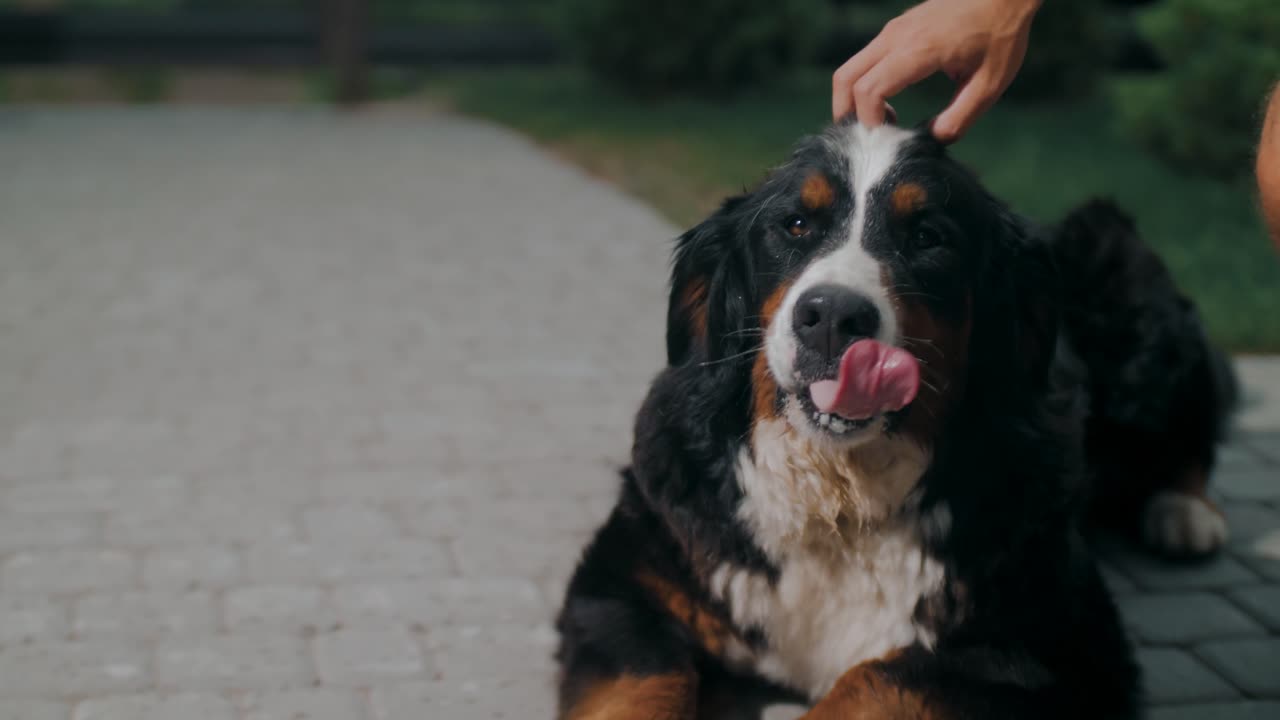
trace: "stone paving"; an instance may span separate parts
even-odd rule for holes
[[[535,718],[552,716],[550,618],[582,540],[607,511],[628,446],[631,416],[662,357],[661,309],[669,227],[650,210],[546,156],[508,131],[443,115],[103,108],[78,110],[0,110],[0,720]],[[1240,361],[1252,400],[1216,485],[1234,532],[1230,551],[1208,565],[1170,568],[1120,546],[1107,548],[1107,571],[1139,641],[1157,718],[1280,718],[1280,364],[1267,358]]]

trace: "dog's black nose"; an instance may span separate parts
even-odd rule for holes
[[[835,285],[820,285],[807,290],[798,299],[793,310],[793,330],[802,346],[815,352],[828,361],[837,359],[854,340],[873,336],[878,332],[880,325],[879,311],[869,298],[847,287]]]

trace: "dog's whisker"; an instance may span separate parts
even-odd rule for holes
[[[942,390],[928,381],[922,377],[920,380],[921,384],[922,384],[934,392],[938,394],[942,394]]]
[[[700,367],[706,367],[730,361],[757,353],[764,349],[764,345],[760,344],[749,349],[720,359],[704,362],[699,364]]]
[[[940,297],[929,293],[917,292],[904,292],[902,293],[895,293],[896,297],[900,298],[909,297],[921,297],[938,301],[942,301]]]
[[[933,340],[926,338],[919,338],[903,335],[904,344],[909,345],[918,345],[922,344],[927,346],[937,353],[940,359],[946,359],[945,351]],[[917,359],[924,363],[923,359],[917,357]]]

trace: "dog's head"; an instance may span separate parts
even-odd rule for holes
[[[1046,249],[1026,236],[1024,225],[995,200],[925,132],[843,123],[800,143],[787,163],[773,171],[756,191],[728,200],[718,212],[680,238],[675,256],[667,332],[668,358],[671,366],[691,366],[749,383],[751,420],[781,419],[804,436],[825,446],[854,447],[887,433],[909,433],[928,445],[964,401],[994,402],[1033,395],[1045,386],[1056,333],[1051,266]]]

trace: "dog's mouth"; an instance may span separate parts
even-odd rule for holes
[[[837,436],[844,436],[869,427],[879,419],[879,414],[861,418],[847,418],[835,413],[821,411],[815,404],[809,392],[803,391],[795,395],[804,414],[815,428]]]
[[[907,350],[872,339],[860,339],[846,349],[833,373],[828,376],[810,382],[795,393],[805,413],[816,427],[836,435],[845,435],[870,426],[878,419],[903,410],[915,399],[920,383],[919,361]]]

